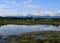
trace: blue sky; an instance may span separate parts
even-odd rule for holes
[[[35,15],[38,16],[36,15],[43,16],[48,16],[46,15],[51,16],[60,16],[60,0],[0,0],[0,16],[24,16],[31,15]]]

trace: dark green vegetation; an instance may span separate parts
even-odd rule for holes
[[[49,24],[56,25],[60,25],[60,18],[22,18],[10,17],[2,17],[4,18],[0,17],[0,25],[13,24],[23,25],[27,25],[38,24]]]
[[[7,43],[14,43],[14,41],[12,41],[12,38],[15,38],[15,42],[18,43],[60,43],[60,31],[42,31],[40,32],[35,32],[27,33],[20,35],[9,36],[8,41],[7,39]],[[38,36],[41,35],[45,37],[46,38],[39,38],[35,37]]]

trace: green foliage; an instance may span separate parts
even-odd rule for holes
[[[56,25],[60,25],[60,18],[49,18],[51,19],[47,18],[20,18],[10,17],[4,18],[0,17],[0,25],[13,24],[20,24],[24,25],[25,23],[25,25],[34,24],[49,24]]]

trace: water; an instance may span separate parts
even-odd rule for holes
[[[0,26],[0,35],[8,35],[21,34],[27,32],[40,31],[44,31],[53,30],[60,31],[60,26],[47,25],[16,25],[8,24],[10,25],[6,25]]]
[[[39,39],[46,38],[45,36],[41,35],[37,36],[35,37],[37,38],[41,38]]]
[[[6,41],[8,35],[9,35],[22,34],[23,33],[36,31],[47,31],[51,30],[60,31],[60,26],[47,25],[16,25],[8,24],[10,25],[6,25],[0,26],[0,35],[4,36],[0,39],[0,42],[3,43],[7,43],[7,39]],[[41,36],[37,36],[38,38],[41,37],[39,38],[43,37],[44,39],[44,37],[40,35]],[[16,39],[12,38],[13,41],[16,42],[14,40]]]

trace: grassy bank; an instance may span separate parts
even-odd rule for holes
[[[23,25],[27,25],[38,24],[49,24],[56,25],[60,25],[60,18],[50,18],[52,19],[44,18],[0,18],[0,25],[13,24]]]
[[[12,42],[11,38],[15,38],[16,39],[16,43],[60,43],[60,31],[45,31],[43,32],[35,32],[27,33],[20,35],[9,36],[9,39],[6,41],[9,43],[13,43],[13,40]],[[46,38],[39,38],[35,37],[38,36],[41,35],[45,37]]]

